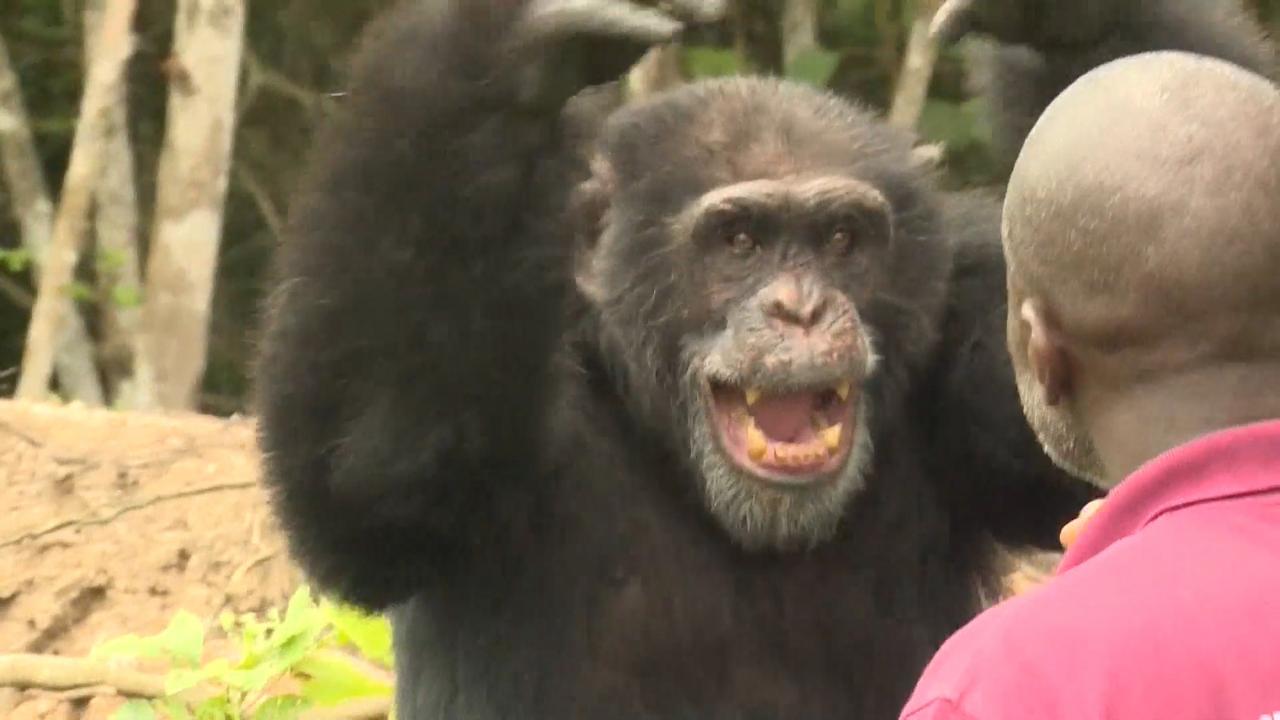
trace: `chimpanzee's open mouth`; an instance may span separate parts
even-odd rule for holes
[[[858,386],[853,380],[842,380],[831,385],[799,390],[772,391],[767,387],[740,387],[712,381],[709,394],[710,413],[723,449],[734,463],[758,478],[779,484],[802,485],[830,479],[847,461],[853,442],[856,420],[855,408]]]

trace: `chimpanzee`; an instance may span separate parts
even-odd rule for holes
[[[1004,280],[997,203],[985,197],[940,192],[912,137],[854,103],[803,85],[763,77],[703,80],[617,107],[609,84],[648,47],[724,12],[718,0],[669,0],[666,11],[618,0],[408,0],[374,25],[357,55],[347,100],[323,133],[294,208],[269,309],[257,380],[266,478],[296,557],[321,588],[372,609],[391,608],[396,631],[400,718],[893,718],[933,649],[998,591],[997,541],[1048,543],[1089,494],[1051,466],[1023,421],[1004,347]],[[1042,105],[1079,73],[1116,55],[1163,46],[1205,51],[1259,66],[1270,61],[1255,31],[1217,0],[963,0],[945,25],[992,34],[1009,44],[992,58],[989,96],[1012,151]]]

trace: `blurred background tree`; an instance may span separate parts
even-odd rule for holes
[[[339,101],[345,59],[362,26],[390,0],[258,0],[246,3],[233,141],[221,219],[202,382],[194,396],[157,403],[224,415],[247,410],[248,375],[266,269],[281,232],[289,198],[317,122]],[[963,46],[936,51],[920,33],[937,0],[736,0],[729,23],[689,35],[681,46],[652,52],[631,75],[633,92],[649,92],[686,79],[746,72],[771,73],[824,87],[884,112],[901,125],[915,125],[926,142],[940,144],[946,183],[987,186],[999,176],[989,154],[984,109],[967,93]],[[175,61],[174,22],[178,4],[206,5],[217,0],[138,0],[133,26],[136,34],[123,85],[123,132],[104,140],[94,219],[80,255],[68,307],[75,307],[87,347],[79,361],[90,363],[105,402],[128,406],[135,368],[125,335],[141,320],[148,258],[170,92],[193,70]],[[92,28],[105,0],[0,0],[0,34],[26,115],[38,165],[56,202],[75,138],[87,59],[94,53]],[[38,280],[25,247],[21,189],[0,173],[0,394],[7,395],[16,387]],[[1247,0],[1251,10],[1280,37],[1280,0]],[[14,92],[0,79],[0,143],[14,141],[12,117],[4,112]],[[92,402],[92,393],[65,373],[60,360],[57,392]],[[0,164],[15,164],[12,153],[0,153]]]

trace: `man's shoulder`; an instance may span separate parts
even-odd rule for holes
[[[1120,660],[1126,647],[1133,647],[1133,609],[1144,604],[1143,596],[1156,588],[1141,579],[1142,570],[1135,568],[1135,574],[1115,573],[1119,566],[1129,564],[1118,554],[1105,563],[1080,568],[1051,580],[1048,584],[986,610],[947,640],[928,666],[902,716],[914,720],[980,717],[984,720],[1007,717],[1052,717],[1051,708],[1071,707],[1080,693],[1085,668],[1097,669],[1111,659]]]
[[[1194,707],[1221,673],[1233,676],[1223,681],[1236,694],[1255,692],[1253,675],[1274,674],[1280,667],[1273,644],[1280,625],[1273,603],[1280,576],[1274,553],[1256,559],[1221,536],[1202,538],[1203,546],[1177,545],[1151,531],[1116,542],[1103,553],[1049,581],[1046,585],[988,609],[951,637],[928,665],[902,717],[912,720],[1092,717],[1113,703],[1140,705],[1143,688],[1177,688],[1173,695],[1186,697],[1186,707]],[[1171,523],[1159,532],[1176,534],[1183,528]],[[1244,575],[1234,584],[1225,576]],[[1235,563],[1222,563],[1221,557],[1234,557]]]
[[[1031,698],[1054,694],[1052,684],[1062,675],[1053,670],[1062,665],[1056,638],[1063,631],[1055,588],[1043,587],[995,606],[980,614],[946,641],[928,665],[902,715],[905,720],[965,719],[979,707],[1024,706]]]

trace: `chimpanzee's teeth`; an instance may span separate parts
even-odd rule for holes
[[[758,462],[763,459],[768,448],[769,443],[765,435],[756,425],[753,419],[748,418],[747,429],[747,443],[748,455],[754,461]]]
[[[743,415],[736,418],[745,431],[747,454],[753,462],[766,462],[772,465],[801,467],[815,464],[835,455],[839,450],[843,429],[843,423],[815,428],[818,437],[808,442],[800,443],[792,443],[777,441],[770,441],[749,415]]]
[[[762,398],[764,394],[763,389],[757,386],[748,386],[743,391],[746,407],[754,407]],[[848,400],[850,396],[852,388],[852,382],[849,380],[845,380],[828,389],[833,392],[844,402]]]
[[[843,423],[838,423],[825,429],[820,432],[821,439],[829,454],[834,454],[840,445]]]

